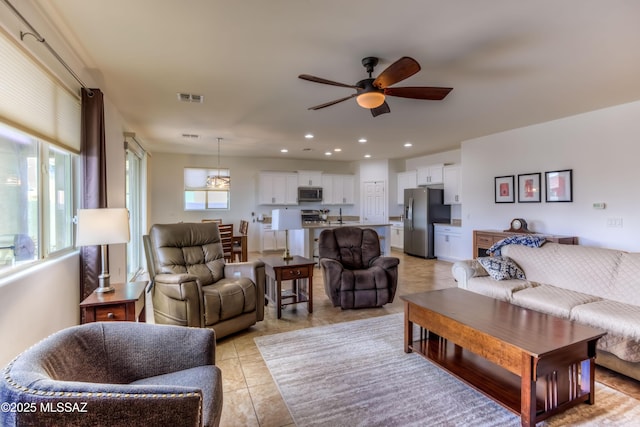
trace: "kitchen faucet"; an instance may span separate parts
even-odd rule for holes
[[[339,211],[339,215],[338,220],[340,225],[344,224],[343,223],[342,214],[342,210],[340,207]]]

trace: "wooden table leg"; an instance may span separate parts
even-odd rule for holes
[[[312,274],[313,272],[311,271],[310,275],[307,282],[308,286],[307,292],[308,300],[307,307],[308,305],[308,312],[310,315],[313,311],[313,289]]]
[[[525,427],[535,426],[536,414],[536,379],[532,376],[534,375],[533,366],[534,361],[532,356],[522,353],[521,382],[521,425]]]
[[[405,302],[404,318],[405,322],[404,329],[404,350],[406,354],[412,352],[411,347],[413,340],[413,323],[409,319],[409,303]]]
[[[280,278],[279,277],[276,281],[275,291],[276,291],[275,299],[276,303],[276,307],[277,319],[280,319],[282,314],[282,282]]]

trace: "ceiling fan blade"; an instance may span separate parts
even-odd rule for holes
[[[453,88],[439,87],[399,87],[395,88],[388,88],[384,89],[384,95],[407,98],[431,100],[441,100],[445,98]]]
[[[318,77],[306,74],[302,74],[298,76],[300,79],[307,80],[313,82],[330,85],[351,88],[356,89],[359,87],[352,85],[346,84],[333,81]]]
[[[346,97],[332,101],[312,107],[308,108],[308,110],[316,110],[331,106],[341,102],[345,101],[354,97],[357,96],[357,93]]]
[[[402,57],[388,67],[374,80],[373,85],[376,87],[383,89],[401,81],[417,73],[421,68],[417,61],[409,57]]]
[[[370,110],[373,116],[374,117],[375,117],[382,114],[389,113],[390,113],[390,108],[386,101],[384,103],[379,106]]]

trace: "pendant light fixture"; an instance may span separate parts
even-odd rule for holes
[[[216,175],[211,175],[207,177],[206,184],[208,188],[219,190],[229,190],[230,186],[230,176],[221,176],[220,161],[220,143],[223,138],[217,138],[217,171]]]

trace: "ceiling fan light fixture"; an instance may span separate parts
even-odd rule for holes
[[[359,94],[356,98],[357,104],[363,108],[370,109],[376,108],[382,105],[385,101],[385,96],[382,92],[372,91],[370,92],[366,92]]]

